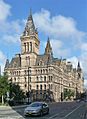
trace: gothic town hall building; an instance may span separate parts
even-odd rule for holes
[[[29,93],[29,96],[30,100],[44,100],[48,99],[56,101],[56,102],[64,100],[64,93],[68,91],[70,91],[74,92],[74,96],[73,94],[72,98],[76,98],[77,94],[79,94],[79,95],[84,92],[83,91],[84,82],[82,70],[80,66],[80,63],[78,62],[77,68],[73,68],[71,62],[67,62],[66,59],[62,59],[54,58],[52,50],[52,46],[51,46],[49,38],[48,38],[44,53],[40,55],[39,52],[40,41],[38,37],[38,33],[36,29],[33,21],[32,14],[30,13],[23,33],[21,37],[20,36],[21,44],[21,52],[20,54],[16,54],[15,57],[14,56],[10,62],[8,59],[7,59],[4,70],[7,72],[8,76],[8,80],[12,81],[12,83],[18,84],[20,87],[25,93],[25,94]]]

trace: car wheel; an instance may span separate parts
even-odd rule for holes
[[[41,116],[43,116],[43,112],[41,110],[40,115]]]

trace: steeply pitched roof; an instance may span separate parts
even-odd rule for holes
[[[7,59],[6,61],[5,68],[8,68],[9,66],[9,60]]]
[[[52,48],[50,43],[49,36],[48,39],[47,44],[45,50],[45,54],[49,54],[53,55],[52,50]]]
[[[24,32],[23,33],[24,36],[31,35],[35,33],[36,32],[37,32],[35,28],[35,26],[33,20],[32,13],[30,9],[30,14],[27,20],[27,21]]]
[[[16,57],[12,58],[11,62],[9,64],[9,68],[17,68],[21,66],[21,57]]]
[[[43,54],[45,55],[38,55],[37,58],[35,66],[36,65],[46,65],[51,64],[53,59],[52,58],[51,56],[50,58],[48,54]]]

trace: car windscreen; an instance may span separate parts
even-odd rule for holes
[[[28,106],[30,107],[38,107],[42,106],[42,103],[33,103]]]

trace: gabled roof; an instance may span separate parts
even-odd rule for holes
[[[51,64],[53,60],[51,56],[50,58],[50,55],[46,54],[42,55],[38,55],[36,60],[36,64],[34,65],[39,65],[43,64],[46,65]]]
[[[9,64],[9,68],[17,68],[21,66],[21,64],[20,57],[15,57],[13,58],[12,58],[11,62]]]

